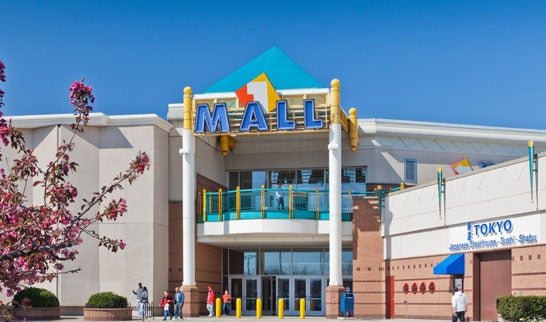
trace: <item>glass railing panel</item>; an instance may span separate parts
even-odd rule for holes
[[[290,218],[290,210],[292,210],[292,218],[299,219],[329,220],[329,192],[325,190],[292,190],[292,198],[290,206],[290,189],[276,189],[264,189],[262,194],[262,189],[250,189],[240,190],[240,201],[239,218],[237,218],[237,203],[236,190],[222,192],[221,195],[217,192],[207,192],[205,209],[206,215],[206,221],[214,221],[244,219],[258,219],[262,218],[277,219],[285,219]],[[353,197],[372,194],[372,192],[354,193],[345,192],[342,195],[341,201],[342,221],[351,221],[353,209]],[[199,202],[200,207],[199,211],[200,215],[199,221],[203,221],[203,212],[202,199]]]

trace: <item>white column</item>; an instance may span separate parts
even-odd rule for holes
[[[342,162],[341,145],[342,144],[341,135],[342,131],[341,124],[331,124],[329,135],[329,143],[328,147],[329,153],[329,226],[329,250],[330,272],[330,281],[329,285],[343,285],[341,271],[342,265],[341,228],[341,166]]]
[[[183,173],[182,198],[183,206],[182,227],[183,249],[183,285],[195,285],[195,240],[196,236],[195,229],[195,201],[194,203],[195,193],[195,139],[191,129],[182,129],[182,148],[179,152],[183,158]]]

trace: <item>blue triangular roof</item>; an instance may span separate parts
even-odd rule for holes
[[[231,92],[235,91],[265,71],[273,86],[277,89],[321,88],[325,88],[321,83],[309,74],[282,51],[275,46],[268,50],[205,90],[205,93]]]

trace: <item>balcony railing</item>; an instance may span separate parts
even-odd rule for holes
[[[199,193],[198,203],[199,207],[199,222],[215,222],[233,220],[258,219],[298,219],[321,220],[329,220],[329,190],[303,190],[293,189],[291,185],[288,189],[277,188],[265,189],[239,189],[226,191],[210,192],[204,190]],[[353,201],[354,196],[374,195],[374,192],[361,192],[355,193],[350,190],[342,193],[341,201],[342,209],[342,221],[352,221]]]

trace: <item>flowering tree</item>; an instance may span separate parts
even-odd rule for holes
[[[70,85],[70,102],[74,108],[75,120],[71,127],[72,135],[59,146],[53,159],[44,166],[40,166],[37,158],[26,144],[21,131],[13,126],[0,111],[0,139],[3,144],[0,148],[0,292],[5,292],[8,297],[23,286],[54,279],[60,273],[67,273],[63,269],[63,261],[74,260],[78,252],[74,247],[82,243],[82,235],[86,234],[98,240],[99,245],[113,252],[124,248],[125,244],[122,240],[113,239],[100,235],[91,229],[92,224],[106,220],[115,220],[127,212],[126,200],[122,198],[114,199],[109,195],[114,191],[123,189],[123,184],[130,184],[149,167],[149,158],[145,152],[139,152],[129,165],[128,169],[116,176],[109,185],[104,186],[89,199],[82,199],[79,211],[74,211],[78,189],[69,182],[70,175],[76,172],[78,164],[70,160],[70,153],[74,148],[74,140],[76,136],[83,135],[94,100],[91,87],[83,83],[83,79]],[[37,189],[44,192],[40,204],[31,204],[24,195],[29,189]],[[11,147],[16,153],[16,159],[6,160],[1,151]],[[0,61],[0,83],[6,81],[4,64]],[[3,99],[4,93],[0,87],[0,109],[4,104]],[[80,269],[68,271],[74,272]]]

